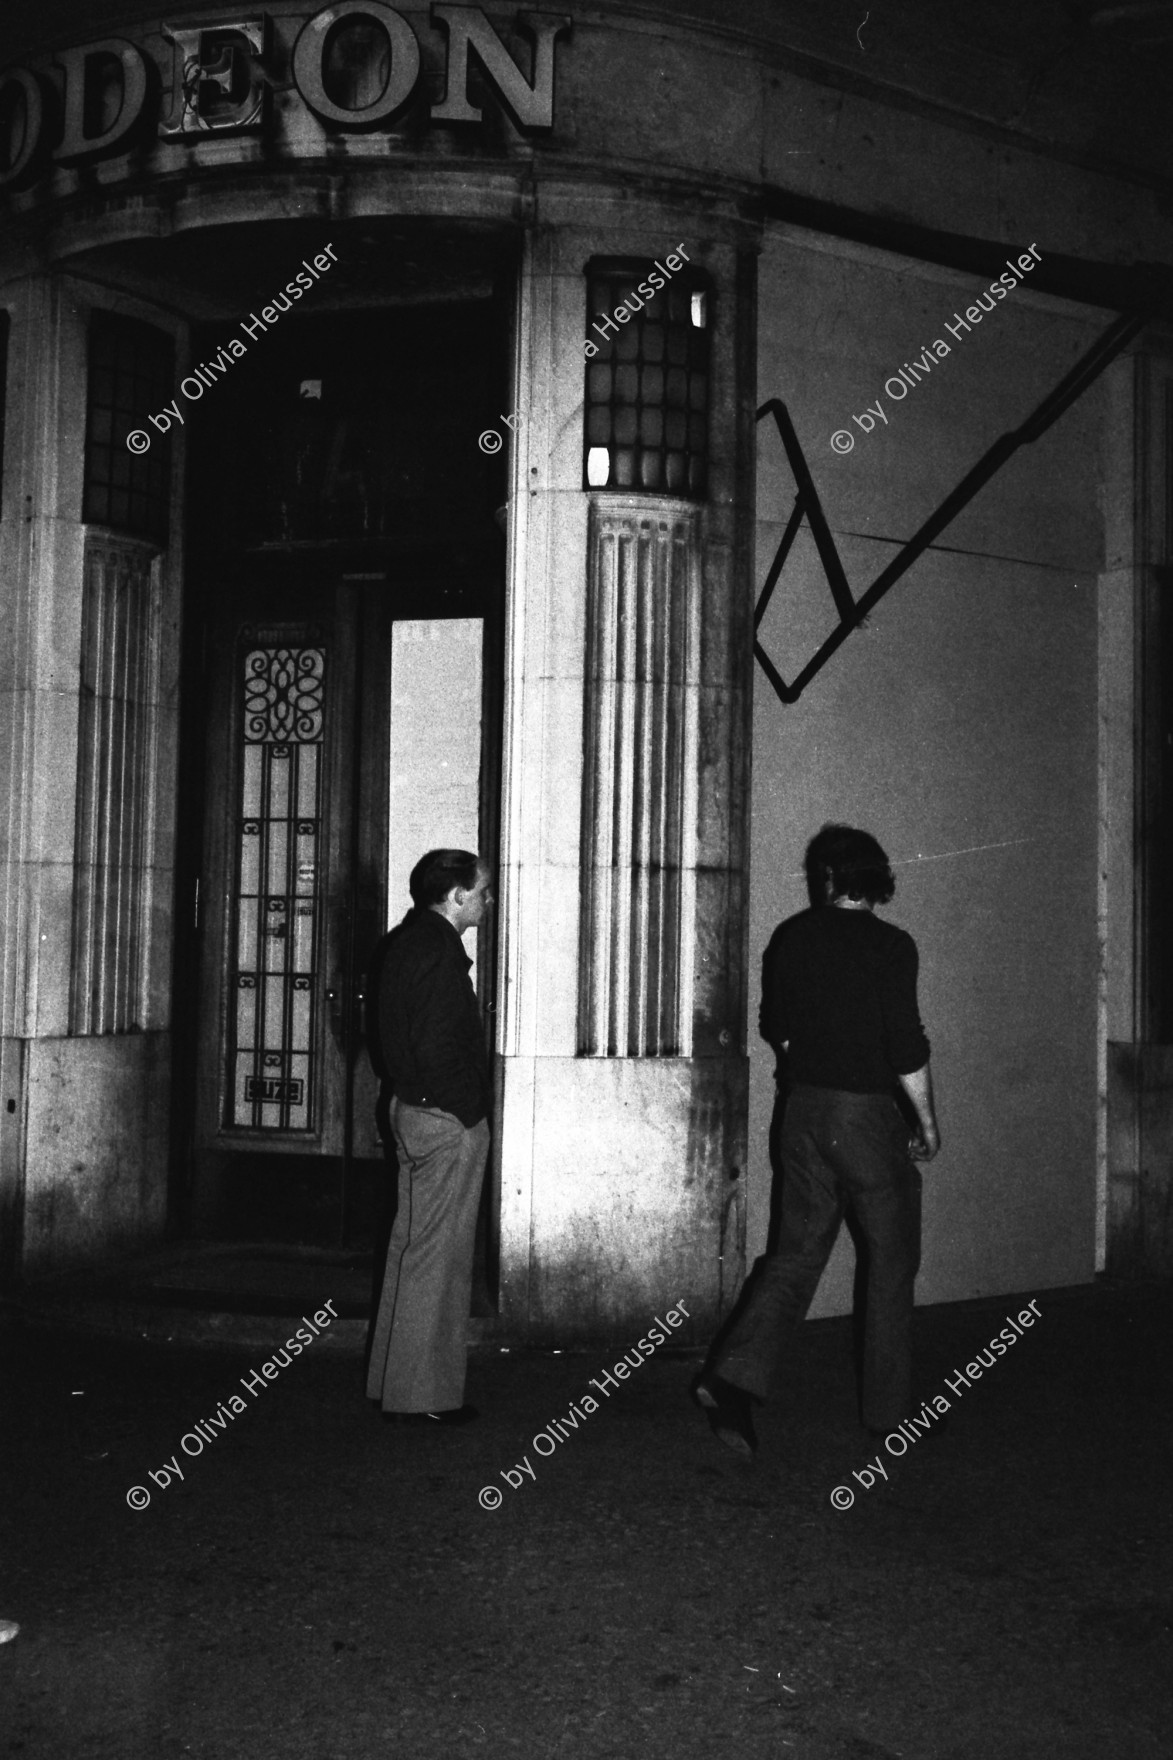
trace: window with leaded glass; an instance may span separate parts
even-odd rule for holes
[[[584,444],[584,486],[703,499],[707,488],[709,374],[709,299],[707,279],[683,265],[675,272],[659,262],[607,259],[588,264],[587,336],[589,348],[586,365]]]
[[[174,341],[169,335],[144,322],[96,310],[90,319],[83,521],[166,543],[168,533],[170,492],[170,449],[168,436],[157,432],[148,418],[163,411],[176,396]],[[128,437],[136,432],[149,438],[149,448],[138,452],[128,447]]]
[[[309,631],[294,631],[272,642],[268,631],[247,632],[241,655],[243,715],[240,777],[237,807],[233,977],[229,1056],[227,1122],[231,1128],[306,1132],[315,1126],[317,1071],[315,1007],[321,933],[321,819],[326,656]]]

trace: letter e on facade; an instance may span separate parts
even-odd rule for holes
[[[164,26],[164,34],[173,45],[174,59],[170,109],[158,124],[158,135],[165,137],[261,128],[266,120],[269,86],[260,70],[266,51],[266,20],[264,15],[216,27],[177,29]]]

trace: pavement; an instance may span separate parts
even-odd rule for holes
[[[1168,1760],[1173,1714],[1170,1349],[1173,1289],[1101,1282],[1091,1286],[917,1310],[918,1397],[948,1399],[950,1425],[875,1442],[857,1424],[848,1321],[808,1322],[759,1427],[759,1458],[746,1466],[717,1443],[687,1395],[698,1357],[661,1348],[623,1383],[603,1378],[635,1338],[582,1354],[475,1350],[468,1389],[484,1416],[463,1431],[386,1426],[365,1399],[355,1350],[330,1344],[329,1324],[268,1379],[252,1337],[204,1337],[198,1346],[84,1329],[60,1309],[0,1318],[4,1427],[0,1530],[0,1616],[20,1621],[20,1635],[0,1648],[0,1753],[15,1760],[450,1760],[504,1754],[541,1760]],[[1033,1296],[1040,1317],[977,1380],[958,1374]]]

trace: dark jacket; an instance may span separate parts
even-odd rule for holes
[[[368,1044],[372,1064],[381,1081],[391,1084],[396,1098],[409,1105],[432,1107],[452,1113],[468,1128],[487,1116],[490,1109],[490,1088],[485,1035],[479,1006],[469,974],[471,964],[456,929],[437,911],[416,908],[379,943],[369,965],[370,1002]]]
[[[804,912],[782,924],[773,937],[764,960],[762,1032],[776,1046],[789,1042],[786,1064],[790,1079],[796,1083],[865,1093],[892,1092],[900,1075],[912,1073],[927,1064],[931,1050],[920,1021],[917,999],[918,953],[911,935],[866,911],[823,905]]]

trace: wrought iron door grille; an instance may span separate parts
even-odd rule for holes
[[[237,812],[227,1123],[233,1128],[288,1132],[313,1130],[317,1087],[316,1004],[321,923],[321,812],[324,717],[325,653],[322,647],[248,647],[243,659],[242,731]]]

